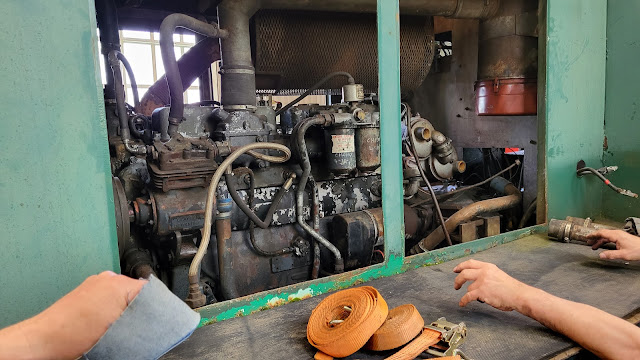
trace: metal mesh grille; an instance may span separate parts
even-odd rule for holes
[[[335,13],[261,10],[255,17],[256,41],[256,70],[260,72],[277,73],[282,76],[280,87],[285,93],[295,89],[307,89],[328,73],[336,71],[346,71],[352,74],[357,82],[363,84],[366,92],[377,92],[378,80],[376,14]],[[429,72],[434,56],[433,22],[431,17],[402,16],[400,25],[401,90],[405,92],[414,89],[420,85]],[[338,89],[345,83],[345,79],[338,78],[329,82],[324,88]]]

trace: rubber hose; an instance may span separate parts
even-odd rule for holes
[[[487,213],[499,211],[515,207],[521,203],[521,194],[519,189],[507,180],[501,177],[498,177],[491,181],[491,187],[497,191],[505,194],[505,196],[476,202],[463,208],[454,214],[445,221],[445,226],[448,231],[454,231],[460,224],[473,218]],[[415,254],[431,250],[440,244],[444,239],[443,226],[439,227],[422,240],[410,250],[410,254]]]
[[[216,204],[216,192],[220,180],[226,170],[237,158],[251,150],[262,149],[278,150],[285,154],[280,157],[271,157],[272,161],[280,163],[287,161],[291,155],[291,151],[285,145],[274,143],[252,143],[243,146],[237,149],[228,156],[217,169],[212,178],[208,190],[205,207],[205,221],[203,229],[203,236],[197,251],[191,263],[188,274],[190,285],[197,285],[199,281],[199,272],[201,263],[208,246],[210,240],[212,223],[213,210]],[[218,254],[219,257],[225,254]]]
[[[182,27],[212,38],[222,38],[228,35],[227,31],[220,29],[215,25],[204,22],[183,14],[174,13],[166,17],[162,22],[159,29],[161,54],[164,67],[171,100],[169,114],[169,128],[168,132],[169,136],[173,136],[177,132],[178,126],[183,119],[184,111],[183,87],[180,73],[174,50],[173,35],[177,27]]]

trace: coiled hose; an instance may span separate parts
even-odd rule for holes
[[[205,207],[205,221],[202,233],[202,239],[195,255],[191,263],[188,274],[190,286],[187,301],[193,307],[205,305],[204,295],[199,287],[199,277],[201,262],[207,250],[210,241],[212,224],[213,210],[216,205],[216,193],[219,182],[223,175],[236,159],[244,154],[249,154],[261,160],[278,163],[286,162],[291,156],[291,151],[285,145],[274,143],[252,143],[240,147],[234,151],[223,161],[214,174],[209,185]],[[282,152],[283,156],[275,156],[267,155],[257,152],[258,149],[263,150],[276,150]],[[219,258],[224,256],[224,254],[218,254]],[[218,261],[221,267],[222,262]]]

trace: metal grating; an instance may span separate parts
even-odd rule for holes
[[[378,75],[376,18],[375,14],[366,14],[261,10],[255,15],[256,42],[255,40],[256,72],[275,73],[282,75],[280,85],[281,93],[291,93],[297,89],[307,89],[327,74],[336,71],[346,71],[352,74],[357,82],[363,84],[366,92],[377,92],[378,84]],[[433,17],[402,16],[400,21],[401,91],[406,92],[419,87],[430,70],[434,55]],[[329,82],[324,88],[339,89],[345,83],[345,79],[338,78]]]

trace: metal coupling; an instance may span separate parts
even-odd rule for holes
[[[187,305],[192,309],[204,306],[206,303],[206,297],[200,288],[199,284],[190,284],[189,288],[189,292],[185,300],[184,300]]]

